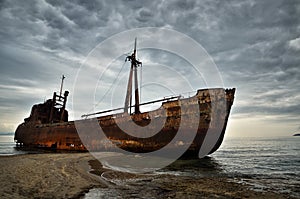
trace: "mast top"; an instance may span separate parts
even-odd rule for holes
[[[127,56],[125,61],[129,61],[131,62],[133,67],[135,67],[142,66],[142,62],[138,61],[136,58],[136,50],[137,42],[137,38],[135,38],[134,49],[133,53],[129,56]]]
[[[137,37],[135,37],[134,52],[135,55],[136,53],[136,49],[137,41]]]
[[[62,76],[61,80],[63,81],[61,81],[60,94],[59,96],[62,96],[63,82],[66,77],[63,75]]]

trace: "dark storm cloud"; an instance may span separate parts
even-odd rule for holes
[[[0,87],[1,95],[11,97],[2,97],[0,101],[1,117],[9,117],[9,110],[3,107],[17,107],[23,111],[29,107],[22,107],[19,99],[24,99],[23,103],[30,104],[44,95],[51,95],[52,89],[57,87],[60,75],[66,72],[68,77],[67,86],[72,87],[72,77],[76,75],[76,70],[89,52],[100,42],[112,35],[128,29],[142,27],[165,27],[174,29],[188,35],[205,47],[215,61],[222,75],[226,87],[237,87],[237,100],[233,110],[236,115],[252,114],[267,115],[284,115],[288,117],[299,118],[300,68],[300,2],[295,0],[243,0],[218,1],[204,0],[143,1],[137,0],[115,1],[86,1],[82,0],[70,1],[49,0],[15,1],[0,1],[0,40],[1,44],[0,53]],[[37,88],[37,92],[30,92]],[[171,59],[168,65],[172,65]],[[30,93],[31,97],[26,97]]]
[[[225,85],[231,85],[238,88],[237,97],[240,101],[246,102],[243,106],[236,105],[235,113],[247,113],[254,115],[258,114],[267,115],[276,115],[297,116],[299,119],[299,109],[300,105],[299,101],[300,71],[299,67],[300,63],[299,55],[299,49],[292,47],[291,49],[290,41],[294,40],[300,36],[299,24],[300,26],[298,15],[300,14],[299,3],[295,1],[242,1],[244,2],[226,3],[220,8],[224,13],[218,27],[220,30],[213,33],[216,40],[222,42],[216,47],[210,48],[211,44],[217,44],[210,41],[206,49],[211,52],[224,77]],[[274,91],[274,95],[266,96],[262,94]]]

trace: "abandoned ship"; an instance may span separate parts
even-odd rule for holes
[[[138,153],[145,153],[158,150],[169,144],[170,150],[188,144],[187,149],[183,156],[188,157],[197,157],[200,149],[207,134],[216,134],[213,146],[209,151],[208,154],[212,153],[218,149],[223,140],[230,112],[234,99],[235,89],[214,88],[200,89],[192,97],[184,98],[180,96],[171,97],[144,103],[139,103],[139,93],[138,86],[137,69],[142,63],[136,59],[136,41],[134,51],[131,56],[127,56],[126,61],[130,61],[131,65],[124,107],[117,109],[103,111],[91,114],[83,115],[83,118],[77,121],[68,121],[68,112],[66,108],[67,99],[69,91],[62,93],[64,76],[63,75],[59,95],[55,91],[52,99],[48,99],[43,103],[34,105],[31,110],[30,116],[24,120],[24,122],[17,127],[14,138],[17,147],[24,148],[38,148],[55,150],[78,151],[113,151],[117,147],[126,151]],[[88,130],[83,134],[78,134],[78,126],[75,122],[84,123],[87,118],[92,116],[97,121],[110,143],[104,142],[102,138],[97,136],[98,134]],[[139,107],[147,104],[162,102],[159,109],[146,112],[141,112]],[[147,137],[147,131],[153,131],[152,127],[146,128],[152,122],[158,124],[162,124],[162,128],[155,134]],[[139,132],[138,136],[132,135],[128,131],[136,131],[134,126],[145,127],[143,132]],[[179,130],[182,132],[178,142],[170,145]],[[191,143],[186,143],[186,140],[192,132],[195,132]],[[125,110],[121,113],[117,113],[113,114],[113,112],[120,109]],[[132,105],[132,99],[134,95],[136,104]],[[120,126],[126,126],[127,131],[124,131]],[[136,89],[132,92],[133,84]]]

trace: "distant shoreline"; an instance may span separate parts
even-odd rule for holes
[[[2,132],[1,131],[0,136],[14,136],[15,133],[13,132]]]

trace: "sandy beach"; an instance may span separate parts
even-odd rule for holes
[[[183,176],[178,176],[167,174],[131,174],[103,169],[101,164],[97,161],[88,153],[78,153],[54,154],[49,153],[45,154],[30,154],[11,156],[0,156],[0,163],[1,172],[0,179],[0,198],[83,198],[88,191],[91,190],[96,192],[103,191],[102,198],[111,198],[115,197],[124,198],[223,198],[289,198],[288,195],[270,192],[257,192],[252,190],[249,186],[233,182],[226,177],[212,178],[205,177],[201,178],[194,178]],[[94,196],[91,193],[89,197]]]
[[[88,174],[89,166],[88,162],[92,157],[87,154],[73,154],[30,154],[14,156],[1,157],[0,166],[1,170],[0,181],[0,188],[1,198],[78,198],[80,194],[94,186],[101,186],[100,181],[93,176]]]

